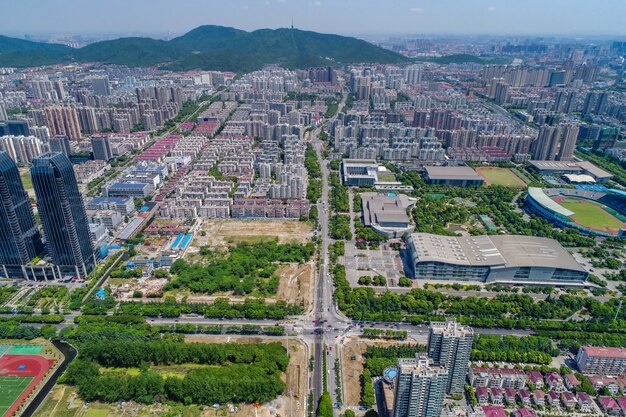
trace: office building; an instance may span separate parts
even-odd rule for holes
[[[30,136],[30,130],[27,122],[23,120],[7,120],[9,121],[0,122],[0,136],[5,136],[9,135],[18,136]]]
[[[511,235],[474,236],[464,237],[443,236],[425,233],[415,233],[408,236],[407,243],[416,279],[491,282],[496,282],[520,284],[583,285],[588,275],[587,271],[555,240],[539,237]]]
[[[445,367],[448,372],[448,376],[446,392],[449,394],[458,394],[463,393],[473,341],[474,333],[472,327],[460,325],[453,320],[445,322],[433,322],[430,327],[429,331],[428,348],[428,355],[435,364]]]
[[[16,164],[6,152],[0,152],[0,262],[4,270],[2,274],[6,277],[14,277],[13,273],[7,273],[6,268],[17,267],[28,263],[43,251],[43,247],[40,234],[35,221],[29,196],[25,190]],[[21,268],[12,268],[18,270]]]
[[[67,156],[61,153],[47,153],[34,159],[31,168],[31,176],[37,199],[39,212],[49,253],[54,264],[66,274],[84,277],[95,267],[94,251],[89,232],[89,228],[83,200],[79,191],[72,165]]]
[[[62,153],[69,157],[72,153],[70,141],[67,135],[55,135],[49,139],[48,143],[50,148],[50,152],[55,153]]]
[[[108,75],[103,77],[94,78],[90,81],[92,81],[92,88],[95,95],[104,96],[109,96],[111,93],[110,85]]]
[[[94,160],[98,160],[109,161],[113,157],[111,148],[110,143],[110,138],[107,136],[92,136],[91,140],[93,155]]]
[[[576,361],[579,369],[582,373],[611,375],[626,375],[626,349],[619,347],[607,347],[581,346],[577,354]]]
[[[448,379],[448,371],[440,366],[433,366],[427,356],[418,356],[415,358],[399,359],[398,364],[394,405],[393,417],[440,417]]]

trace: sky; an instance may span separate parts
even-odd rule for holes
[[[140,34],[166,36],[176,36],[202,24],[215,24],[249,30],[290,26],[292,17],[296,28],[314,31],[350,35],[411,34],[566,35],[611,35],[626,36],[626,0],[0,0],[0,33],[14,36],[19,35],[49,33],[72,34]]]

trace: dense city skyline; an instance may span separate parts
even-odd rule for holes
[[[622,16],[626,15],[626,3],[616,0],[609,0],[594,4],[581,0],[526,1],[523,5],[497,0],[456,1],[402,0],[383,5],[372,0],[343,0],[335,2],[320,0],[235,0],[224,4],[199,0],[186,0],[175,2],[164,0],[134,0],[130,2],[115,0],[107,2],[107,10],[88,2],[76,0],[58,0],[52,1],[26,0],[3,6],[11,12],[0,15],[0,26],[3,34],[20,36],[45,33],[82,34],[157,35],[163,37],[177,36],[199,25],[216,24],[250,30],[269,28],[288,27],[293,17],[295,26],[301,29],[350,35],[403,34],[463,34],[600,36],[604,35],[625,36]],[[20,15],[28,15],[29,19],[14,19]],[[72,16],[68,20],[67,10],[72,10]]]

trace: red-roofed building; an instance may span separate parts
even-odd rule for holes
[[[622,414],[626,414],[626,397],[619,397],[615,399],[617,400],[616,401],[622,410]]]
[[[489,403],[489,391],[487,388],[483,387],[477,387],[475,390],[476,395],[478,403],[482,405],[485,404]]]
[[[599,390],[605,388],[613,395],[617,394],[620,389],[620,385],[618,380],[616,377],[610,376],[588,375],[588,379],[595,389]]]
[[[537,417],[537,415],[535,411],[529,408],[523,408],[517,410],[510,415],[513,417]]]
[[[558,393],[565,392],[566,390],[563,379],[559,373],[555,372],[550,372],[545,375],[545,380],[548,387],[552,390]]]
[[[504,391],[504,400],[505,400],[507,404],[513,404],[515,403],[515,399],[517,394],[515,390],[511,388],[505,388]]]
[[[526,375],[523,371],[515,369],[478,368],[470,368],[469,380],[472,386],[476,387],[480,386],[489,387],[509,388],[520,389],[524,387],[526,382]]]
[[[533,401],[535,405],[540,406],[544,406],[545,404],[545,393],[538,389],[533,392]]]
[[[567,391],[562,393],[561,394],[561,401],[565,407],[569,409],[573,409],[576,405],[577,404],[577,400],[575,396],[571,392]]]
[[[555,392],[556,391],[549,391],[546,397],[546,400],[549,406],[557,408],[560,407],[560,394]]]
[[[543,388],[544,384],[543,376],[541,372],[540,371],[532,370],[534,371],[529,371],[526,373],[528,378],[528,381],[534,385],[536,389],[540,389]]]
[[[483,406],[482,408],[483,414],[484,412],[485,417],[507,417],[507,415],[503,407],[499,406]]]
[[[531,397],[530,393],[527,389],[523,389],[518,392],[518,395],[522,404],[527,406],[531,404]]]
[[[610,347],[581,346],[576,358],[578,368],[584,373],[599,374],[626,375],[626,349],[622,348]]]
[[[593,412],[595,408],[594,405],[593,400],[590,395],[585,392],[581,392],[583,391],[577,393],[578,404],[581,411],[584,412]]]
[[[601,409],[606,413],[610,415],[616,416],[621,413],[621,409],[618,403],[613,398],[605,396],[599,396],[598,400]]]
[[[574,374],[566,374],[564,378],[564,382],[568,390],[573,390],[579,386],[581,385],[581,381],[578,380]]]
[[[503,400],[503,395],[501,389],[496,387],[492,387],[490,390],[490,399],[492,404],[502,404]]]

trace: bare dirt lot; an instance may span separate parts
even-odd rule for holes
[[[312,229],[310,224],[298,221],[276,220],[211,220],[203,222],[201,230],[206,232],[206,236],[196,235],[196,245],[199,246],[207,245],[213,248],[224,247],[237,244],[243,242],[260,242],[272,239],[277,237],[279,243],[305,243],[312,237]]]
[[[311,307],[311,302],[313,298],[313,262],[305,264],[294,264],[284,265],[275,272],[280,278],[280,283],[275,297],[279,300],[284,300],[299,305],[303,306],[305,312],[309,311]]]
[[[286,386],[285,393],[269,403],[261,405],[257,408],[253,406],[243,406],[232,415],[236,417],[272,417],[276,415],[300,417],[305,417],[306,413],[308,365],[308,356],[306,346],[300,341],[292,339],[288,341],[284,338],[253,337],[249,336],[205,335],[186,335],[185,342],[224,343],[263,343],[278,342],[287,347],[290,357],[290,361],[286,372],[283,376]],[[293,406],[293,414],[291,414],[290,406]],[[293,397],[289,398],[290,389]]]
[[[358,406],[360,403],[360,395],[361,387],[360,378],[363,372],[363,368],[365,360],[363,356],[368,346],[384,346],[405,344],[409,344],[410,341],[375,340],[360,338],[356,336],[346,337],[341,352],[342,356],[343,372],[344,402],[345,406]],[[354,355],[355,359],[351,359]]]

